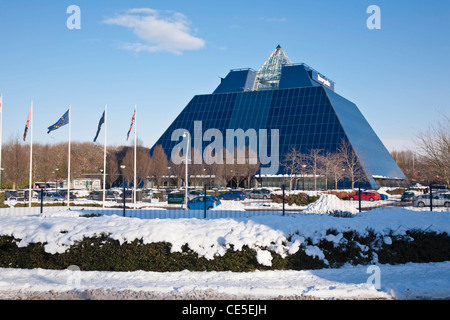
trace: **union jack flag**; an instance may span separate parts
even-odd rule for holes
[[[136,109],[135,108],[134,113],[132,117],[130,128],[127,134],[127,140],[128,142],[129,136],[130,134],[134,124],[135,120],[136,113]]]

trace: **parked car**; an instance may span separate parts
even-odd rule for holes
[[[5,193],[5,200],[14,200],[19,201],[24,200],[24,196],[23,192],[20,196],[16,190],[6,190]]]
[[[23,190],[6,190],[5,193],[5,200],[25,201],[28,201],[29,197],[29,192],[28,188],[27,190],[21,189]],[[32,193],[32,200],[34,200],[38,199],[37,194],[39,193],[33,190]]]
[[[89,200],[93,200],[102,201],[103,199],[103,191],[95,191],[90,194],[88,198]],[[118,198],[115,192],[108,190],[107,190],[105,194],[105,200],[110,201],[114,201],[118,199]]]
[[[366,200],[371,201],[380,200],[382,199],[379,193],[375,191],[362,191],[361,194],[361,200]],[[353,201],[355,200],[359,200],[359,194],[356,194],[345,197],[344,199]]]
[[[251,190],[246,193],[246,197],[250,199],[269,199],[271,194],[270,190],[264,189],[259,189],[257,190]]]
[[[189,201],[188,201],[187,205],[188,209],[195,210],[203,210],[205,206],[205,196],[202,195],[195,198]],[[222,203],[220,201],[217,197],[208,195],[206,197],[206,206],[207,210],[209,210],[218,206]]]
[[[402,194],[401,199],[402,202],[414,201],[415,195],[416,197],[416,193],[413,191],[406,191]]]
[[[388,195],[384,193],[379,193],[381,197],[381,200],[387,200],[388,199]]]
[[[200,190],[188,190],[187,196],[188,200],[188,201],[193,199],[199,196],[203,196],[204,195],[204,191]]]
[[[443,194],[437,195],[439,194],[433,194],[432,198],[432,202],[433,206],[441,206],[450,207],[450,194]],[[430,206],[430,194],[425,194],[417,197],[414,201],[414,205],[416,205],[420,207]]]
[[[233,190],[219,195],[219,199],[224,200],[243,200],[247,197],[246,196],[242,191],[237,190]]]
[[[51,201],[55,202],[60,201],[64,201],[67,199],[59,193],[57,192],[43,192],[43,201]],[[41,199],[41,195],[39,192],[39,200]]]
[[[67,199],[67,190],[58,190],[57,193],[58,193],[62,196],[63,196],[66,201]],[[73,201],[74,197],[73,193],[71,191],[70,193],[70,201]]]

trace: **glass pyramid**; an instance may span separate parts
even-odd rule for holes
[[[253,90],[259,90],[277,88],[281,77],[281,70],[284,65],[292,65],[292,63],[279,44],[269,57],[264,63],[261,67],[257,73],[254,85]]]

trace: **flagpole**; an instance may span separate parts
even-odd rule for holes
[[[31,107],[30,111],[31,115],[30,120],[30,161],[29,180],[29,207],[31,207],[32,191],[32,170],[33,166],[32,162],[33,150],[33,101],[31,101]]]
[[[3,104],[3,96],[4,95],[0,94],[0,171],[3,170],[2,163],[2,132],[3,126],[2,122]],[[0,191],[2,188],[2,181],[0,181]]]
[[[136,171],[137,169],[136,162],[137,138],[137,105],[135,105],[135,114],[134,141],[134,207],[136,210],[136,194],[137,180]]]
[[[68,121],[69,127],[69,135],[68,154],[68,173],[67,192],[67,207],[70,207],[70,183],[71,163],[71,106],[69,106],[69,117]]]
[[[105,105],[105,109],[104,114],[105,114],[104,123],[105,128],[104,139],[104,156],[103,175],[103,208],[105,207],[105,203],[106,185],[106,167],[107,151],[106,153],[107,147],[106,149],[107,143],[107,105]]]

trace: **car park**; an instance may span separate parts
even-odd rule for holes
[[[246,196],[242,191],[236,190],[233,190],[226,192],[219,195],[219,199],[222,200],[243,200],[247,197]]]
[[[206,202],[206,209],[209,210],[218,206],[222,203],[220,201],[217,197],[208,195],[206,197],[202,195],[195,198],[189,201],[188,201],[187,205],[188,209],[193,210],[204,210],[205,206],[205,200]]]

